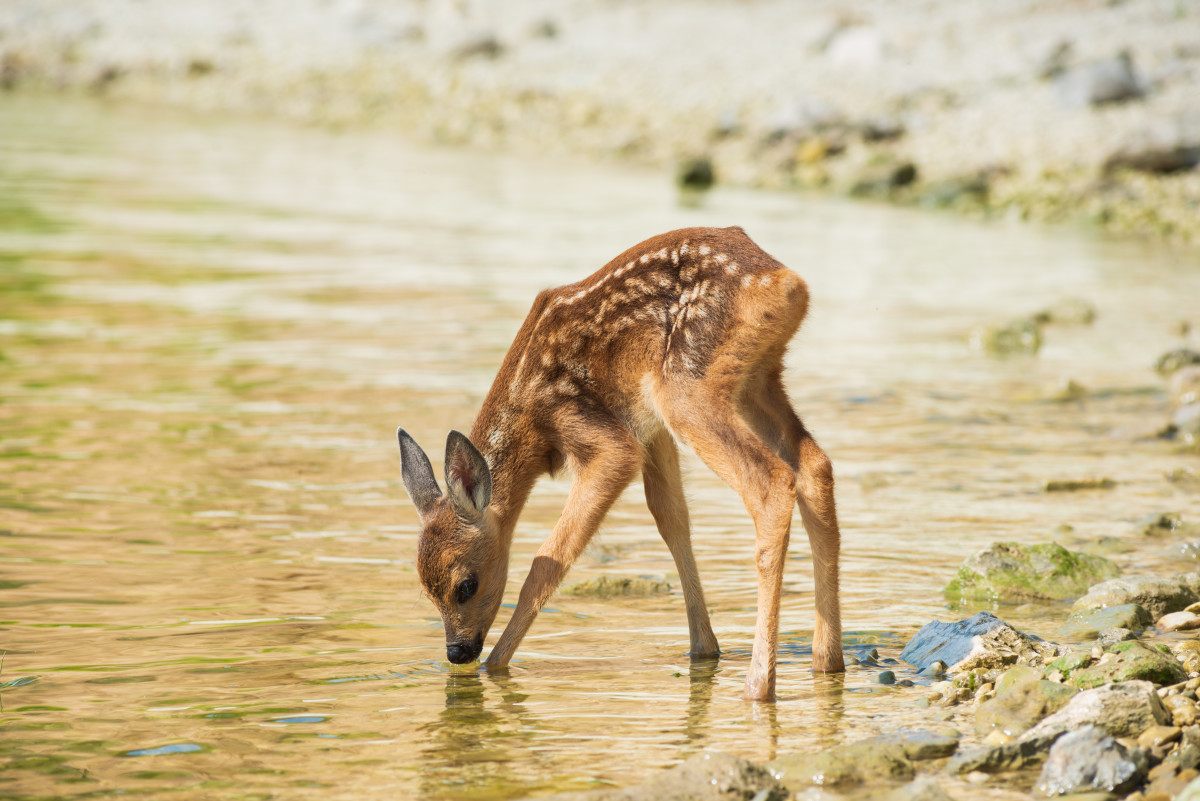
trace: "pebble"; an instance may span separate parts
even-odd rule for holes
[[[886,670],[878,674],[877,681],[881,684],[894,684],[896,681],[896,677],[894,671]]]

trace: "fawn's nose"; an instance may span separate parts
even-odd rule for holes
[[[458,642],[447,645],[447,657],[450,662],[454,664],[464,664],[475,660],[480,654],[482,647],[482,639],[471,642]]]

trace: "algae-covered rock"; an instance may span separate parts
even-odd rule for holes
[[[1163,650],[1139,641],[1120,642],[1109,648],[1101,659],[1093,664],[1062,667],[1055,661],[1047,669],[1060,668],[1066,683],[1083,690],[1112,683],[1143,680],[1162,685],[1173,684],[1187,680],[1187,673],[1163,645]]]
[[[993,356],[1001,357],[1016,355],[1034,355],[1039,351],[1043,341],[1040,327],[1032,319],[1020,318],[1004,324],[986,326],[977,329],[970,334],[972,346]]]
[[[1169,376],[1187,366],[1200,364],[1200,352],[1185,348],[1180,348],[1162,354],[1155,363],[1155,369],[1160,375]]]
[[[1108,490],[1116,487],[1117,483],[1108,477],[1097,478],[1050,480],[1044,486],[1045,492],[1071,492],[1093,490]]]
[[[1086,593],[1091,585],[1118,575],[1119,571],[1115,564],[1103,557],[1069,550],[1056,543],[1027,546],[1012,542],[998,542],[968,557],[944,591],[948,597],[1016,603],[1037,600],[1060,600],[1076,598]]]
[[[1041,672],[1027,666],[1018,666],[1009,670],[997,684],[995,697],[981,704],[976,712],[975,729],[980,738],[985,738],[995,730],[1007,736],[1014,738],[1035,725],[1038,721],[1062,708],[1078,690],[1041,678]]]
[[[933,621],[925,625],[909,642],[899,656],[902,660],[923,669],[938,661],[945,663],[950,671],[964,671],[980,668],[991,669],[1020,663],[1039,665],[1062,654],[1060,646],[1017,631],[985,610],[970,618],[950,623]]]
[[[780,757],[767,763],[766,768],[791,791],[798,792],[813,785],[830,786],[857,784],[867,781],[890,780],[907,781],[915,775],[911,759],[907,756],[902,744],[885,742],[879,737],[832,748],[814,754],[793,754]]]
[[[1111,579],[1091,587],[1086,595],[1078,599],[1073,606],[1073,611],[1099,609],[1133,603],[1140,605],[1155,619],[1170,612],[1179,611],[1200,599],[1194,589],[1181,577],[1168,579],[1154,576],[1134,576]]]
[[[1080,640],[1097,638],[1101,632],[1110,628],[1120,628],[1132,631],[1139,631],[1148,627],[1152,621],[1150,614],[1136,602],[1097,609],[1083,609],[1071,614],[1059,631],[1064,637]]]
[[[661,580],[643,577],[629,578],[618,578],[607,576],[599,577],[563,586],[559,591],[563,594],[575,597],[606,598],[617,597],[643,597],[668,594],[671,590],[670,584]]]

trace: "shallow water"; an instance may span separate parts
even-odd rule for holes
[[[206,797],[502,799],[635,781],[706,748],[762,759],[861,738],[903,724],[930,724],[942,713],[915,707],[922,689],[877,685],[878,668],[852,667],[843,678],[809,673],[812,601],[807,542],[794,535],[786,586],[777,704],[750,706],[740,699],[754,623],[753,533],[739,499],[690,455],[689,483],[698,559],[723,659],[689,665],[682,595],[636,600],[553,599],[503,679],[445,663],[441,623],[413,571],[417,519],[400,483],[393,429],[402,423],[435,458],[448,428],[466,429],[536,290],[578,279],[641,238],[679,226],[736,224],[809,281],[814,307],[792,350],[786,380],[797,408],[835,461],[843,536],[844,627],[849,651],[876,646],[888,658],[927,620],[957,618],[939,592],[965,556],[996,539],[1087,546],[1108,535],[1135,547],[1114,557],[1127,571],[1164,568],[1158,548],[1134,540],[1134,520],[1154,511],[1200,512],[1195,489],[1166,475],[1198,464],[1156,436],[1169,405],[1152,361],[1180,341],[1172,326],[1199,314],[1200,268],[1196,254],[1052,231],[790,195],[726,190],[683,204],[662,175],[614,167],[412,147],[383,132],[318,132],[255,120],[219,121],[64,99],[3,98],[0,110],[0,611],[1,795],[16,796],[185,792]],[[568,580],[607,575],[673,577],[673,565],[634,486]],[[1086,297],[1100,310],[1094,326],[1048,328],[1041,356],[995,361],[967,346],[972,327],[1035,311],[1066,297]],[[517,531],[508,601],[564,501],[568,479],[540,482]],[[999,615],[1053,639],[1065,606],[1000,607]],[[1046,480],[1098,476],[1118,481],[1111,491],[1046,494]],[[944,779],[957,798],[1016,797],[1018,788]],[[1067,378],[1087,388],[1081,400],[1055,400]]]

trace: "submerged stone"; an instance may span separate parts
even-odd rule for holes
[[[949,597],[1017,603],[1038,600],[1060,600],[1076,598],[1086,593],[1091,585],[1118,575],[1119,571],[1115,564],[1102,556],[1070,551],[1056,543],[1028,546],[1012,542],[1000,542],[983,549],[967,559],[943,592]]]
[[[1029,664],[1040,664],[1059,655],[1061,650],[1059,646],[1017,631],[985,610],[970,618],[951,623],[933,621],[925,625],[909,642],[899,657],[923,670],[937,661],[945,663],[950,671],[964,671],[976,668],[996,668],[1023,662]]]
[[[1005,324],[982,327],[974,331],[971,336],[972,346],[993,356],[1034,355],[1041,349],[1043,339],[1040,327],[1031,319],[1019,318]]]
[[[618,578],[606,576],[600,577],[570,584],[560,588],[559,593],[575,597],[607,598],[616,597],[643,597],[668,594],[671,590],[670,584],[661,580],[643,577],[631,578]]]
[[[1080,640],[1095,639],[1103,631],[1110,628],[1120,628],[1133,631],[1147,628],[1152,622],[1150,614],[1142,607],[1134,602],[1109,607],[1094,609],[1082,609],[1070,615],[1059,631],[1065,637]]]
[[[782,756],[766,764],[767,769],[791,791],[798,792],[813,785],[830,786],[857,784],[867,781],[912,779],[915,774],[911,759],[902,744],[878,737],[846,745],[837,746],[815,754],[797,754]]]
[[[1111,579],[1091,587],[1086,595],[1078,599],[1072,607],[1074,611],[1099,609],[1133,603],[1140,605],[1155,619],[1170,612],[1179,611],[1200,599],[1195,591],[1181,577],[1170,579],[1153,576],[1133,576]]]
[[[752,801],[785,801],[789,793],[771,774],[767,769],[741,757],[714,752],[698,754],[677,767],[658,773],[642,784],[627,788],[566,793],[543,798],[539,801]]]

